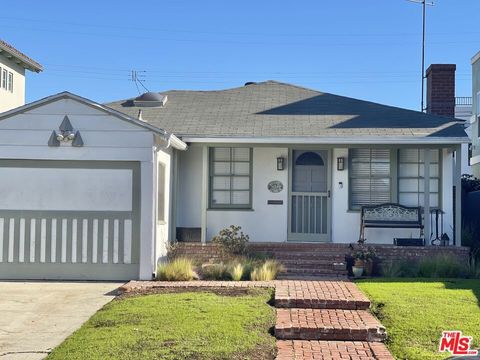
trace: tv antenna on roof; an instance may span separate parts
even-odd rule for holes
[[[426,6],[434,6],[433,0],[432,2],[428,2],[425,0],[408,0],[408,1],[416,3],[422,4],[422,60],[421,87],[421,109],[422,113],[425,109],[424,104],[424,91],[425,71],[425,44],[426,22]]]
[[[135,70],[131,70],[130,79],[130,81],[134,82],[135,85],[139,94],[142,94],[138,85],[142,86],[148,93],[149,91],[143,83],[145,82],[146,75],[146,71],[145,70],[139,71]]]

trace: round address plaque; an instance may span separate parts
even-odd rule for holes
[[[274,193],[278,193],[282,191],[283,190],[283,186],[282,182],[276,180],[268,183],[267,187],[270,192]]]

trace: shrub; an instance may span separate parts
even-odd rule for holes
[[[242,255],[246,253],[249,236],[240,231],[242,227],[238,226],[232,225],[230,227],[225,229],[221,230],[217,236],[213,237],[212,242],[218,244],[222,247],[224,251],[230,255]]]
[[[162,264],[158,267],[156,280],[164,281],[190,281],[196,278],[196,274],[194,270],[192,260],[185,258],[177,258],[167,263]]]
[[[250,277],[252,281],[269,281],[274,280],[283,269],[283,266],[278,262],[274,260],[267,260],[259,267],[254,268],[251,273]]]
[[[432,257],[423,258],[418,261],[400,261],[382,264],[382,275],[386,277],[415,277],[438,278],[474,278],[480,276],[480,269],[477,268],[474,263],[470,264],[464,264],[454,257],[447,255],[440,255]]]
[[[460,263],[456,258],[446,255],[439,255],[434,257],[428,258],[424,258],[419,261],[418,268],[418,276],[423,277],[445,277],[449,278],[464,277],[468,276],[467,271],[468,273],[467,266],[468,265]]]
[[[222,263],[218,263],[220,264],[207,264],[203,266],[202,265],[201,274],[203,279],[208,280],[230,280],[231,278],[229,271],[228,266]]]
[[[238,281],[242,280],[244,272],[244,266],[242,263],[238,263],[230,267],[229,273],[233,281]]]

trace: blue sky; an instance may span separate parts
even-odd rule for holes
[[[27,102],[61,91],[67,90],[100,102],[132,97],[139,93],[129,78],[131,69],[142,71],[145,86],[152,91],[172,89],[219,89],[240,86],[247,81],[278,80],[337,94],[414,109],[420,107],[421,5],[402,0],[242,1],[109,1],[56,1],[24,0],[20,2],[5,2],[0,13],[1,31],[0,36],[44,65],[44,73],[28,75]],[[470,59],[480,48],[480,0],[435,0],[435,7],[428,7],[426,63],[457,63],[457,96],[471,96],[471,74]]]

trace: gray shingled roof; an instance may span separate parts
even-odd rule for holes
[[[117,101],[105,105],[136,118],[141,108],[144,121],[182,137],[316,137],[324,138],[349,137],[397,137],[413,139],[438,138],[452,139],[467,138],[460,120],[432,115],[331,94],[273,81],[259,83],[231,89],[216,91],[180,91],[176,90],[161,92],[169,97],[164,107],[151,108],[145,107],[140,108],[133,105],[133,99]]]

